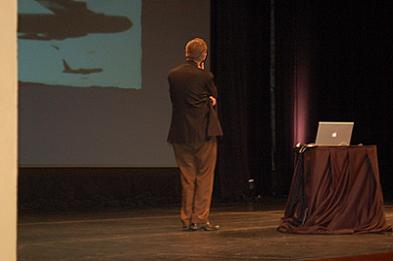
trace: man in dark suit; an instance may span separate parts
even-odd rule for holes
[[[184,229],[193,231],[198,230],[212,231],[218,230],[219,226],[211,224],[208,220],[210,209],[217,152],[217,142],[216,137],[222,135],[222,129],[215,109],[217,101],[217,90],[213,80],[213,75],[205,70],[205,64],[208,49],[205,41],[199,38],[195,38],[187,43],[185,49],[185,62],[171,70],[168,76],[170,96],[172,104],[172,118],[167,141],[173,145],[176,161],[180,171],[182,190],[182,198],[180,216]]]

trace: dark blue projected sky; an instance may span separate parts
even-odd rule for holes
[[[52,0],[46,1],[18,0],[19,27],[18,32],[18,71],[19,81],[26,82],[79,87],[96,86],[141,89],[141,64],[142,56],[141,33],[141,0],[88,0],[84,1],[68,0]],[[42,18],[37,26],[33,23],[37,15],[52,21],[56,22],[56,11],[59,10],[72,20],[79,19],[73,12],[71,7],[68,16],[68,6],[80,8],[86,2],[87,11],[83,12],[95,19],[81,20],[79,28],[72,23],[68,26],[71,31],[79,31],[94,26],[88,23],[98,22],[104,25],[95,24],[98,30],[87,31],[85,35],[76,35],[70,34],[62,38],[57,36],[55,32],[51,32],[55,37],[48,36],[41,31]],[[110,17],[122,17],[133,24],[129,29],[118,32],[105,31],[105,19],[113,19]],[[63,60],[70,66],[66,70]],[[61,7],[64,3],[68,4],[67,8]],[[44,5],[48,2],[52,9]],[[61,27],[67,29],[67,25]]]

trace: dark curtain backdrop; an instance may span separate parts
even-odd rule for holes
[[[293,165],[293,148],[299,143],[310,143],[314,141],[314,137],[316,130],[316,109],[317,102],[315,98],[317,92],[314,66],[315,62],[315,37],[316,33],[315,20],[318,15],[315,11],[315,1],[293,1],[275,0],[275,28],[275,51],[276,105],[276,119],[277,125],[276,132],[277,146],[275,159],[277,168],[273,174],[275,179],[274,186],[274,193],[287,195],[291,181]]]
[[[314,142],[318,121],[355,121],[352,144],[377,144],[382,184],[386,196],[392,189],[393,132],[392,79],[393,1],[371,1],[361,2],[353,0],[327,1],[298,0],[294,1],[274,0],[272,7],[270,1],[212,1],[212,67],[220,93],[219,108],[225,134],[220,142],[217,190],[223,197],[241,196],[247,193],[249,178],[255,178],[259,194],[287,194],[292,175],[292,148],[297,142],[305,143]],[[270,71],[272,67],[275,71],[274,99],[276,128],[271,129]],[[271,7],[274,11],[274,51],[270,47],[271,24],[270,15]],[[275,169],[271,163],[272,135],[276,138]],[[272,54],[275,59],[271,62]]]
[[[384,0],[362,2],[353,0],[345,1],[323,1],[315,8],[319,15],[316,21],[318,28],[316,37],[317,43],[315,71],[318,89],[318,104],[317,111],[319,120],[339,120],[346,121],[350,120],[355,122],[352,143],[377,144],[378,154],[382,185],[385,195],[392,196],[393,181],[392,177],[393,147],[393,76],[392,72],[393,66],[392,56],[393,52],[393,1],[382,1]]]
[[[220,141],[217,179],[218,183],[217,189],[223,198],[237,198],[247,196],[248,190],[248,180],[254,178],[257,190],[270,189],[270,142],[271,138],[270,127],[269,65],[270,55],[269,43],[270,39],[269,25],[270,1],[212,1],[211,51],[212,55],[212,70],[215,75],[219,93],[219,111],[221,118],[224,132],[224,136]]]

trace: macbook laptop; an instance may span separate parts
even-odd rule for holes
[[[319,122],[315,143],[316,146],[346,146],[350,145],[350,141],[351,139],[354,122]]]

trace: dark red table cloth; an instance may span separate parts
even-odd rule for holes
[[[307,148],[303,153],[297,152],[295,160],[295,168],[284,216],[278,230],[282,232],[287,232],[303,234],[338,234],[359,233],[380,232],[391,231],[391,226],[386,223],[383,205],[383,198],[380,181],[376,146],[359,146],[317,147]]]

